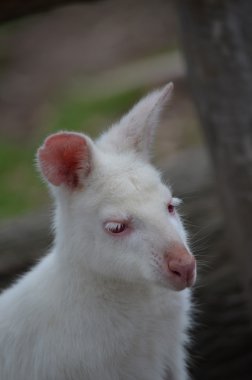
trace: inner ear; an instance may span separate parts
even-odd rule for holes
[[[59,133],[49,136],[45,141],[43,145],[38,151],[38,160],[41,171],[46,180],[55,186],[59,186],[63,184],[72,189],[78,188],[82,186],[91,169],[91,156],[89,143],[84,135],[73,133],[63,132],[65,133]]]

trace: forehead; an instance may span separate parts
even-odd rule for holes
[[[109,160],[102,165],[100,176],[98,173],[97,182],[97,192],[99,192],[103,199],[110,203],[121,205],[126,204],[126,205],[135,207],[139,204],[146,202],[158,200],[158,201],[163,200],[167,202],[171,196],[170,189],[162,183],[159,172],[152,166],[141,161],[132,159],[132,158],[117,157],[117,160]]]

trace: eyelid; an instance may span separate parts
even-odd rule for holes
[[[100,218],[103,223],[110,222],[114,222],[118,223],[129,222],[127,221],[131,218],[130,217],[126,211],[110,207],[106,207],[101,211]]]
[[[131,218],[125,215],[120,215],[114,216],[116,215],[110,215],[110,216],[102,220],[104,225],[108,223],[112,223],[123,224],[129,225],[131,222]]]
[[[121,218],[112,217],[108,218],[103,222],[104,228],[105,226],[110,224],[111,225],[123,224],[127,226],[128,227],[130,227],[132,223],[131,219],[129,218]]]

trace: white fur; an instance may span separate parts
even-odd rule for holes
[[[178,242],[187,246],[186,235],[178,215],[172,217],[167,211],[167,205],[171,200],[171,192],[161,181],[159,173],[148,163],[147,154],[153,129],[158,122],[159,113],[169,97],[171,85],[153,93],[139,103],[130,113],[95,143],[87,139],[91,153],[92,169],[85,181],[83,189],[71,191],[65,186],[51,186],[56,201],[55,222],[55,246],[44,259],[0,297],[0,380],[159,380],[164,379],[187,380],[184,345],[187,340],[186,331],[189,319],[190,293],[188,289],[179,292],[174,291],[160,270],[163,255],[172,242]],[[104,228],[104,223],[119,220],[133,220],[133,231],[125,237],[111,236]]]

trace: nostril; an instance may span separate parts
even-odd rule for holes
[[[186,281],[193,276],[194,271],[195,263],[194,261],[190,262],[181,262],[181,260],[170,260],[172,261],[168,262],[168,268],[171,274],[172,274],[176,277]]]
[[[196,277],[196,262],[193,256],[189,252],[185,251],[180,252],[178,248],[177,251],[171,252],[168,251],[166,256],[164,257],[170,280],[174,284],[179,285],[183,288],[191,286],[194,284]]]
[[[176,260],[172,260],[168,262],[168,268],[170,272],[174,275],[179,278],[183,277],[183,268],[180,263]]]
[[[175,275],[179,277],[181,277],[181,273],[175,270],[171,270],[171,272]]]

